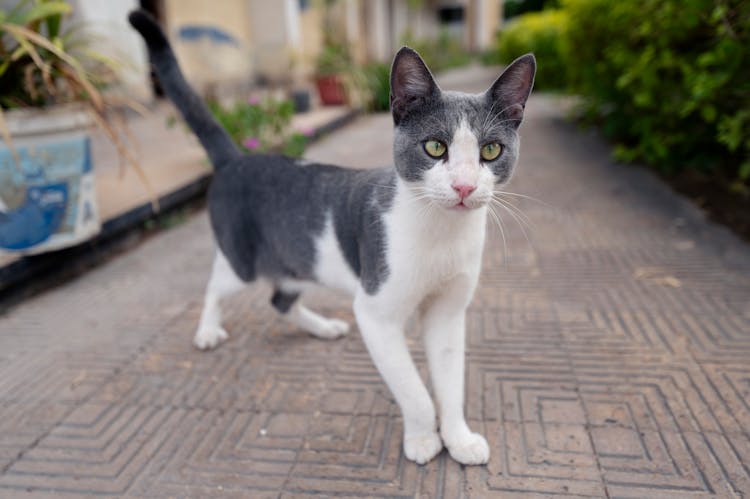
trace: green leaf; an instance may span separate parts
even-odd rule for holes
[[[5,16],[4,20],[12,22],[22,12],[26,5],[30,3],[30,0],[22,0]]]
[[[741,164],[738,170],[738,175],[741,180],[746,180],[750,179],[750,160],[748,160]]]
[[[711,123],[715,121],[717,116],[717,111],[715,107],[711,105],[706,105],[701,108],[701,115],[705,121]]]
[[[52,2],[39,3],[29,10],[19,15],[17,19],[12,20],[15,24],[26,25],[36,21],[51,18],[49,17],[59,16],[70,13],[72,8],[67,2],[56,1]]]

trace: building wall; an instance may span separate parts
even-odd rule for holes
[[[315,61],[323,46],[324,40],[323,31],[321,27],[323,22],[323,13],[321,9],[311,5],[307,8],[300,11],[300,44],[296,48],[294,52],[294,63],[292,67],[295,74],[295,79],[302,79],[315,73]]]
[[[471,49],[482,51],[490,49],[494,46],[497,31],[502,23],[502,0],[473,0],[473,9],[474,18],[471,20],[475,27],[473,31],[473,39],[471,45]]]
[[[252,21],[250,3],[244,0],[225,0],[209,2],[202,0],[164,0],[166,28],[178,59],[188,80],[202,92],[218,84],[240,85],[250,80],[253,72],[254,40],[252,30],[255,25]],[[198,25],[216,27],[232,37],[237,43],[218,43],[206,37],[195,40],[182,40],[178,33],[181,27]],[[266,2],[270,5],[277,2]]]
[[[122,62],[120,73],[129,95],[138,99],[143,100],[150,98],[152,93],[150,82],[147,77],[147,57],[139,34],[132,29],[127,20],[128,13],[139,6],[137,0],[109,0],[105,2],[98,0],[76,0],[72,2],[74,15],[73,22],[80,22],[98,38],[95,49],[100,52]]]

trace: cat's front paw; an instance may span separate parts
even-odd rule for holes
[[[208,350],[216,347],[228,338],[228,334],[224,329],[219,326],[211,327],[202,328],[197,331],[193,341],[195,347],[201,350]]]
[[[431,433],[412,436],[405,436],[404,441],[404,453],[407,458],[419,464],[424,464],[428,462],[432,459],[442,450],[443,446],[442,441],[436,431]]]
[[[485,438],[478,433],[471,432],[457,439],[445,444],[452,458],[460,463],[467,465],[479,465],[488,463],[490,453],[489,446]]]

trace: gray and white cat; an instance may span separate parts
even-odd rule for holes
[[[186,82],[164,34],[150,16],[138,10],[130,15],[130,23],[143,35],[161,83],[207,151],[216,171],[209,194],[209,213],[218,248],[194,344],[201,349],[213,348],[228,337],[221,325],[219,300],[261,277],[273,284],[272,306],[301,328],[321,338],[337,338],[350,329],[344,321],[322,317],[300,304],[301,284],[312,281],[352,293],[355,318],[371,357],[402,411],[404,426],[404,454],[418,463],[427,463],[446,446],[454,459],[465,464],[486,464],[490,452],[485,438],[469,429],[464,416],[464,366],[465,314],[479,280],[488,206],[495,188],[509,181],[518,155],[519,141],[517,132],[535,75],[535,58],[528,54],[513,62],[484,94],[472,95],[440,90],[418,53],[405,47],[398,51],[391,70],[391,106],[395,127],[394,168],[361,172],[328,165],[308,165],[277,155],[242,155]],[[420,314],[429,366],[440,412],[439,431],[435,406],[409,354],[404,333],[405,324],[414,313]]]

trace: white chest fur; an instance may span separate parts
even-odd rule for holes
[[[394,294],[407,306],[416,306],[426,296],[435,292],[440,285],[460,274],[465,274],[475,280],[479,273],[486,228],[486,207],[468,211],[451,211],[439,206],[426,207],[425,202],[414,197],[404,185],[399,185],[393,208],[385,217],[387,244],[386,252],[389,274],[381,292]]]

